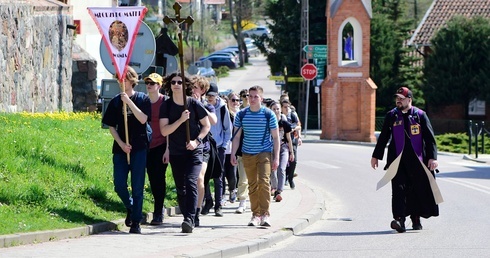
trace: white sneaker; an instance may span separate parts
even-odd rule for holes
[[[240,201],[239,206],[236,211],[236,213],[241,214],[245,212],[246,208],[246,202],[247,201],[244,200]]]
[[[257,216],[252,216],[252,217],[249,223],[248,222],[248,226],[258,226],[261,222],[261,218]]]
[[[267,215],[263,215],[262,217],[261,215],[261,220],[260,225],[265,227],[269,227],[271,226],[270,223],[269,216]]]

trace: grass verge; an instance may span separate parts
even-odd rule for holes
[[[45,230],[71,228],[125,217],[125,208],[113,189],[112,168],[112,138],[108,130],[100,128],[101,116],[97,113],[71,113],[61,112],[40,114],[21,113],[13,114],[0,114],[0,129],[3,133],[3,146],[0,150],[0,235]],[[167,172],[167,198],[165,202],[166,207],[176,206],[176,198],[174,182],[169,168]],[[153,211],[153,199],[149,185],[146,180],[143,212]]]

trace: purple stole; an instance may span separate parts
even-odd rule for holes
[[[414,112],[418,116],[420,121],[420,114],[419,110],[413,107],[408,111],[412,113],[409,115],[410,129],[408,133],[413,148],[419,160],[423,161],[422,151],[423,145],[421,128],[420,124],[415,121],[414,116]],[[403,115],[399,109],[395,108],[393,112],[395,116],[395,121],[393,125],[393,138],[395,142],[396,152],[396,156],[399,156],[403,150],[405,142],[405,131]]]

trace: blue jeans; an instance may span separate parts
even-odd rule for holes
[[[131,151],[130,158],[130,164],[128,165],[126,154],[113,154],[113,160],[114,170],[113,174],[114,180],[114,189],[124,204],[127,209],[132,209],[131,220],[139,224],[142,219],[143,194],[144,188],[147,152],[146,148],[141,150]],[[128,179],[129,171],[131,171],[131,185],[132,191],[130,196],[127,183]]]
[[[279,165],[276,171],[271,172],[271,187],[279,192],[282,192],[283,190],[286,179],[286,169],[289,159],[289,148],[287,144],[282,143],[280,147],[280,156]]]

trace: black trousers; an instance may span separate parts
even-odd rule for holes
[[[203,157],[202,153],[202,149],[197,149],[192,151],[188,151],[184,154],[180,155],[170,155],[170,162],[177,192],[177,197],[180,209],[185,219],[190,219],[193,223],[194,221],[197,205],[197,198],[198,194],[197,185],[197,180],[201,170]]]
[[[157,215],[161,214],[164,206],[164,201],[166,194],[166,172],[168,164],[163,163],[163,156],[165,152],[166,148],[166,143],[150,149],[149,150],[147,156],[147,160],[146,167],[152,193],[154,200],[154,214]]]
[[[224,177],[226,177],[225,181],[223,177],[223,195],[225,195],[226,189],[226,182],[228,182],[228,189],[230,193],[236,189],[237,187],[237,168],[230,163],[231,155],[232,154],[226,154],[225,156],[224,171]]]
[[[439,215],[439,211],[438,206],[435,202],[428,178],[417,157],[412,151],[404,151],[396,176],[392,180],[392,208],[393,218],[404,218],[407,216],[420,216],[426,218]]]

